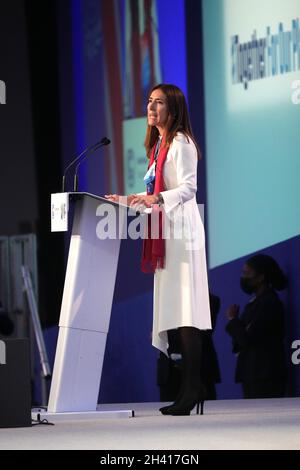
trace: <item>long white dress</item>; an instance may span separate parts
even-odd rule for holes
[[[167,237],[165,243],[165,268],[156,270],[154,278],[153,323],[152,344],[167,355],[168,342],[167,330],[185,326],[192,326],[202,330],[211,329],[211,321],[209,301],[204,229],[196,201],[197,179],[197,153],[196,148],[192,140],[179,133],[174,139],[168,152],[164,167],[163,174],[166,190],[162,192],[164,201],[165,221],[164,232]]]

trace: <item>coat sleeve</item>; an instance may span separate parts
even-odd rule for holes
[[[177,205],[182,204],[193,198],[197,190],[197,150],[190,138],[188,142],[185,136],[182,135],[175,137],[170,148],[171,156],[176,169],[178,187],[165,191],[161,193],[164,200],[164,208],[167,213],[176,207]]]
[[[282,304],[278,301],[269,300],[262,303],[258,308],[252,322],[246,327],[238,317],[229,321],[226,326],[226,330],[233,340],[235,345],[235,349],[241,349],[250,346],[254,346],[265,345],[270,343],[284,335],[283,316],[283,311]]]

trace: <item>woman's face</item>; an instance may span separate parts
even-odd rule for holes
[[[256,278],[257,274],[255,270],[246,263],[245,263],[242,269],[242,276],[246,278],[250,278],[251,279]]]
[[[156,126],[161,134],[165,130],[169,115],[166,95],[159,89],[155,89],[151,94],[148,103],[147,109],[148,125],[152,126]]]
[[[250,295],[250,294],[254,293],[261,284],[263,281],[263,276],[258,274],[257,273],[253,268],[246,263],[244,264],[242,271],[242,275],[240,279],[240,286],[242,290],[246,293]]]

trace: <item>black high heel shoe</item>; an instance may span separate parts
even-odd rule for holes
[[[163,415],[167,415],[169,410],[170,409],[175,406],[180,402],[183,397],[184,393],[184,389],[182,385],[181,385],[180,389],[175,399],[174,403],[170,404],[171,405],[164,406],[160,408],[159,409],[159,410]]]
[[[200,415],[199,414],[199,408],[200,410],[200,414],[203,415],[204,407],[204,400],[198,401],[199,400],[192,402],[191,402],[185,406],[178,406],[170,407],[167,412],[166,414],[176,416],[185,416],[190,415],[191,412],[195,406],[196,404],[196,414]]]
[[[159,407],[159,411],[164,415],[168,414],[168,412],[169,408],[175,405],[175,403],[165,406],[164,406],[160,408]]]
[[[199,408],[202,416],[204,412],[204,402],[207,395],[206,388],[202,385],[196,390],[190,390],[183,394],[178,402],[176,402],[165,410],[163,414],[168,415],[174,415],[178,416],[183,415],[189,415],[196,405],[196,413],[199,414]],[[199,389],[201,390],[199,393]]]
[[[180,402],[181,399],[183,395],[181,392],[175,400],[174,403],[166,406],[161,407],[159,410],[163,415],[165,415],[169,414],[169,410],[173,408],[172,407],[176,406],[178,402]]]

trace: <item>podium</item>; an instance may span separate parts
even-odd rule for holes
[[[69,204],[74,206],[74,214],[59,324],[59,333],[47,412],[40,409],[33,410],[34,417],[40,420],[46,418],[50,420],[120,417],[132,417],[135,413],[131,410],[101,410],[101,406],[97,404],[107,336],[110,320],[121,240],[127,228],[127,219],[128,207],[88,193],[62,193],[56,195],[56,202],[52,202],[52,221],[58,220],[58,226],[52,230],[67,230]],[[112,233],[108,237],[103,237],[103,221],[110,220]]]

